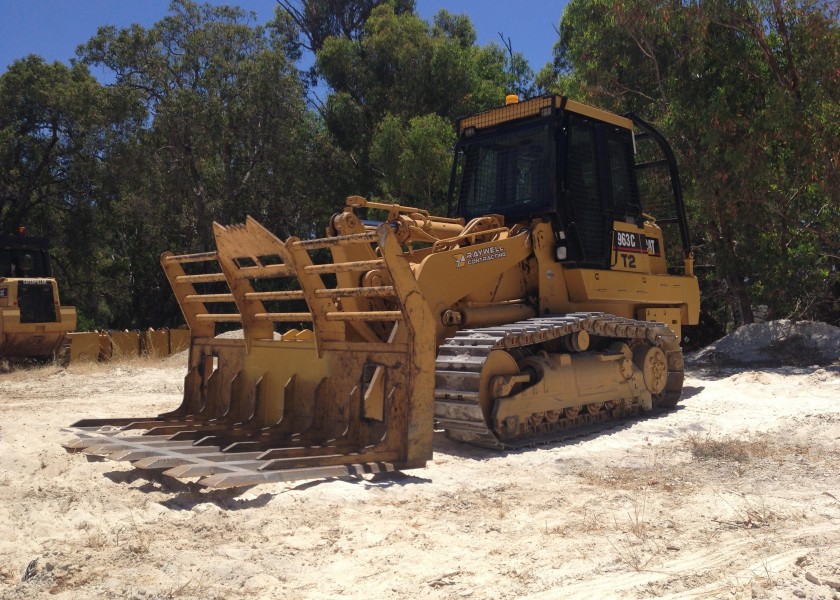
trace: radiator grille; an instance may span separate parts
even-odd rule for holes
[[[53,294],[53,286],[49,283],[34,283],[20,282],[18,289],[18,303],[21,323],[44,323],[57,321]]]

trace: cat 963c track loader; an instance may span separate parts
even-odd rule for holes
[[[250,217],[244,225],[215,226],[216,252],[161,258],[193,337],[181,406],[157,417],[79,421],[72,427],[75,437],[66,447],[199,481],[209,487],[226,487],[422,467],[431,456],[435,428],[456,440],[499,450],[558,441],[579,428],[597,429],[603,422],[679,402],[683,378],[683,359],[679,341],[681,325],[698,323],[699,299],[676,168],[670,147],[654,128],[632,115],[617,116],[556,95],[501,106],[460,120],[450,189],[451,217],[436,217],[424,210],[350,197],[344,210],[333,217],[323,238],[280,240]],[[244,340],[214,335],[220,322],[241,323]]]

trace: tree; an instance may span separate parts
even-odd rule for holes
[[[838,128],[840,41],[837,5],[808,0],[784,3],[779,0],[713,0],[700,3],[654,2],[647,0],[571,0],[563,17],[552,70],[542,70],[537,80],[556,91],[571,94],[619,112],[630,109],[657,121],[665,130],[680,156],[700,261],[715,265],[711,278],[720,282],[726,291],[725,303],[736,323],[752,321],[753,304],[768,305],[770,317],[786,316],[837,319],[836,298],[831,294],[838,277],[840,215],[838,211],[838,162],[840,155]]]
[[[451,149],[455,141],[455,133],[449,122],[434,113],[410,118],[407,126],[396,116],[388,115],[379,123],[373,137],[371,152],[372,161],[382,169],[382,193],[389,198],[410,198],[418,204],[438,214],[446,211],[444,192],[448,185],[452,157]]]
[[[317,69],[331,89],[324,115],[326,123],[341,148],[348,152],[357,166],[356,189],[369,194],[400,194],[409,202],[440,204],[448,180],[450,159],[441,160],[442,148],[454,140],[451,123],[459,116],[502,104],[512,82],[506,70],[505,50],[495,44],[484,47],[475,46],[475,32],[467,18],[441,11],[431,25],[411,13],[398,13],[391,5],[383,4],[374,9],[357,37],[328,37],[317,55]],[[412,165],[419,174],[409,175],[411,155],[424,157]],[[434,173],[420,171],[434,168]]]
[[[511,93],[515,94],[522,100],[527,99],[539,94],[542,91],[535,80],[535,74],[528,63],[526,58],[519,52],[513,50],[513,46],[510,38],[505,38],[504,34],[500,32],[499,35],[502,40],[507,54],[506,67],[505,72],[508,78],[507,90]]]
[[[414,12],[415,0],[277,0],[281,11],[288,15],[295,24],[304,39],[301,43],[305,49],[317,53],[329,37],[340,37],[350,40],[358,41],[363,37],[365,24],[374,8],[381,4],[389,4],[397,15]]]
[[[102,243],[110,209],[115,197],[115,181],[107,163],[115,148],[121,144],[140,113],[130,99],[98,83],[83,64],[68,66],[58,62],[47,64],[42,58],[32,55],[14,62],[0,78],[0,231],[13,231],[23,224],[31,233],[48,236],[52,241],[52,254],[64,301],[75,304],[84,318],[94,316],[98,311],[100,294],[109,282],[103,280],[97,268],[99,257],[107,254]]]
[[[39,56],[31,55],[12,64],[7,72],[0,76],[0,231],[12,231],[34,218],[43,219],[93,201],[91,175],[96,169],[96,159],[106,143],[103,137],[108,123],[102,116],[107,103],[106,92],[82,65],[67,66],[57,62],[49,66]]]
[[[158,298],[171,297],[156,258],[166,248],[182,252],[206,251],[212,248],[212,222],[240,222],[250,213],[281,237],[313,230],[313,222],[326,222],[325,214],[340,201],[344,158],[333,151],[329,136],[306,109],[304,92],[283,37],[249,23],[249,16],[238,9],[176,0],[171,4],[170,14],[147,30],[137,25],[124,29],[101,27],[96,36],[78,49],[84,63],[106,67],[115,74],[114,88],[137,98],[147,110],[143,130],[109,162],[121,177],[120,205],[109,241],[117,259],[110,261],[110,274],[123,285],[115,286],[114,304],[123,307],[112,319],[122,324],[164,323],[178,313],[173,304],[163,305]]]

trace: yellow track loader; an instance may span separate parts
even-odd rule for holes
[[[52,358],[65,342],[68,333],[76,328],[76,312],[74,307],[61,306],[56,281],[52,274],[47,238],[26,235],[25,230],[16,235],[0,234],[0,359]]]
[[[674,407],[681,396],[684,363],[679,341],[681,325],[698,323],[699,298],[675,161],[668,144],[653,127],[633,115],[617,116],[557,95],[519,102],[512,97],[505,106],[460,119],[452,173],[449,217],[437,217],[422,209],[349,197],[343,211],[333,216],[324,237],[279,239],[250,217],[243,225],[214,225],[216,252],[187,255],[163,254],[161,261],[192,334],[182,405],[154,418],[85,420],[76,423],[66,448],[125,461],[178,478],[196,478],[210,488],[314,478],[347,476],[421,467],[432,457],[433,434],[436,428],[455,440],[501,450],[554,442],[582,429],[598,429],[606,422],[653,409]],[[220,323],[240,324],[243,339],[215,335]]]

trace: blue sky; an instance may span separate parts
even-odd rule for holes
[[[75,48],[92,37],[99,26],[109,25],[125,28],[135,22],[148,28],[167,13],[169,0],[0,0],[0,73],[5,72],[12,61],[32,53],[40,55],[50,62],[57,60],[67,62],[75,56]],[[551,52],[557,36],[555,32],[567,0],[417,0],[418,13],[428,21],[442,8],[454,13],[467,14],[476,29],[479,43],[500,42],[499,32],[510,38],[514,49],[523,53],[535,72],[551,59]],[[232,4],[256,13],[258,22],[263,23],[273,17],[276,0],[211,0],[211,4]]]

